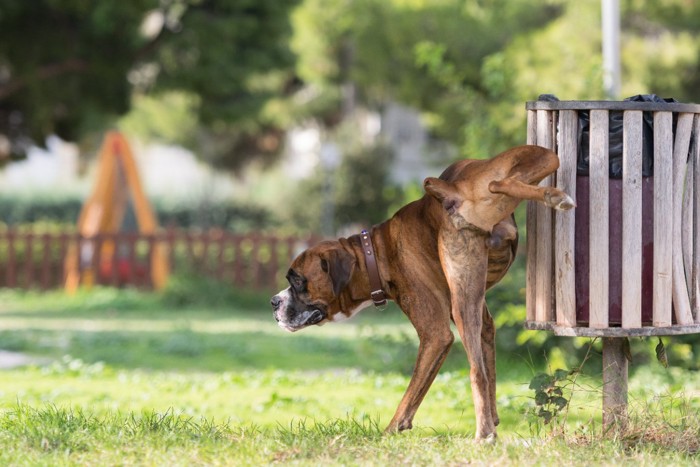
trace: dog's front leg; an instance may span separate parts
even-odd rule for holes
[[[390,433],[412,428],[412,421],[414,416],[450,350],[454,337],[450,328],[448,297],[439,298],[434,290],[420,290],[421,286],[416,284],[411,294],[398,300],[399,305],[415,327],[420,341],[417,359],[409,385],[391,421],[385,431]]]
[[[496,411],[492,405],[495,399],[491,386],[495,386],[495,356],[490,347],[485,353],[482,344],[482,337],[489,348],[493,339],[489,333],[482,334],[483,326],[483,314],[485,310],[485,294],[488,257],[488,249],[487,245],[488,235],[470,230],[444,231],[440,238],[440,257],[451,294],[451,314],[466,350],[470,365],[470,379],[477,424],[476,439],[492,439],[496,434],[494,415]]]

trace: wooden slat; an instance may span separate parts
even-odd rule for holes
[[[530,145],[534,145],[538,144],[537,139],[537,111],[527,111],[527,128],[526,143]]]
[[[595,100],[597,101],[566,101],[568,100],[554,101],[539,100],[537,101],[528,101],[526,104],[526,110],[546,110],[550,111],[573,110],[618,110],[625,111],[630,110],[649,111],[654,112],[659,111],[700,113],[700,105],[696,104],[657,102],[617,101]]]
[[[102,260],[103,247],[103,235],[98,234],[91,237],[88,241],[88,252],[91,245],[92,249],[92,253],[89,258],[89,262],[86,260],[86,265],[90,275],[91,275],[91,281],[90,286],[92,286],[99,283],[99,266]],[[85,274],[85,268],[82,272]]]
[[[147,242],[147,246],[144,264],[145,265],[145,269],[143,277],[139,277],[139,282],[144,286],[148,288],[154,288],[156,281],[154,274],[154,263],[153,259],[155,254],[156,248],[156,244],[154,236],[151,234],[144,238]]]
[[[40,284],[42,289],[45,290],[49,289],[51,285],[51,235],[48,233],[44,233],[41,237],[42,246],[41,269],[41,280]]]
[[[697,293],[694,289],[692,278],[693,254],[693,245],[694,217],[693,212],[695,187],[694,184],[694,174],[695,160],[694,155],[697,148],[697,137],[691,139],[690,146],[690,154],[684,182],[683,202],[682,211],[682,247],[683,261],[686,284],[688,289],[691,311],[695,309]],[[697,126],[698,115],[695,115],[693,126]]]
[[[270,244],[271,254],[267,268],[266,268],[268,272],[266,280],[270,282],[267,284],[271,287],[276,287],[276,272],[279,268],[279,255],[280,243],[277,238],[270,238]]]
[[[625,111],[623,121],[623,145],[622,242],[622,328],[637,328],[642,326],[642,306],[641,302],[642,286],[642,145],[643,138],[642,129],[642,111]]]
[[[692,155],[693,163],[693,184],[694,188],[693,201],[693,214],[691,222],[693,226],[692,245],[692,258],[691,289],[695,298],[694,303],[694,315],[696,323],[700,323],[700,118],[696,117],[694,124],[694,129],[693,133],[695,140],[694,151]]]
[[[169,267],[173,270],[177,268],[176,257],[176,245],[177,240],[175,235],[176,233],[174,228],[170,227],[167,231],[164,240],[166,245],[167,256]]]
[[[65,283],[66,279],[66,273],[65,260],[67,253],[68,255],[69,247],[70,235],[66,231],[62,231],[59,235],[59,239],[58,264],[59,271],[56,278],[56,282],[51,285],[57,287],[58,287]]]
[[[558,325],[572,327],[576,326],[575,259],[574,251],[575,239],[575,214],[574,210],[556,212],[555,223],[555,267],[556,289],[556,320]],[[559,112],[559,148],[560,166],[557,173],[557,187],[576,199],[576,177],[578,142],[578,112],[569,110]]]
[[[17,284],[17,280],[16,249],[16,232],[13,228],[7,231],[8,259],[6,270],[6,281],[5,285],[9,288],[14,288]]]
[[[137,255],[137,246],[138,236],[134,234],[130,234],[123,240],[125,243],[125,249],[128,261],[129,267],[126,272],[127,274],[125,279],[127,283],[135,283],[135,271],[137,267],[138,262]]]
[[[258,235],[254,235],[252,239],[252,244],[253,248],[250,254],[251,258],[251,268],[250,285],[260,288],[262,285],[261,273],[262,267],[260,259],[260,255],[261,247],[264,241],[262,237]]]
[[[112,252],[110,261],[111,267],[109,271],[110,275],[108,279],[110,284],[115,287],[119,285],[120,279],[120,269],[119,264],[121,261],[122,246],[125,235],[124,233],[115,233],[108,236],[109,242],[112,246]]]
[[[527,242],[526,247],[527,256],[526,271],[526,317],[527,321],[532,321],[536,320],[536,290],[537,252],[536,248],[537,242],[536,229],[537,223],[537,211],[535,202],[531,201],[527,202],[526,223]],[[537,144],[537,115],[536,111],[527,111],[527,144]],[[292,247],[289,251],[293,251]]]
[[[688,325],[693,324],[693,318],[691,310],[683,263],[682,238],[683,223],[682,210],[684,184],[694,113],[682,113],[678,116],[673,149],[673,224],[672,259],[672,286],[673,306],[677,325]]]
[[[236,237],[234,245],[235,250],[234,269],[234,283],[243,285],[244,281],[244,276],[245,264],[243,256],[243,250],[242,245],[244,238],[242,237]]]
[[[673,213],[672,196],[673,192],[672,133],[672,112],[655,112],[654,117],[654,250],[653,295],[653,325],[659,327],[666,327],[672,324],[671,312],[672,304],[672,236],[668,230],[673,224]]]
[[[216,259],[216,276],[218,280],[224,280],[225,276],[225,262],[226,236],[223,232],[217,237],[217,245],[218,247]]]
[[[590,261],[589,284],[590,295],[589,326],[593,328],[608,328],[609,292],[608,286],[609,278],[609,166],[608,110],[592,110],[590,114],[590,156],[589,160],[590,198],[589,242]]]
[[[209,256],[210,246],[212,238],[209,232],[203,234],[202,238],[201,261],[202,269],[201,269],[203,273],[208,273],[213,270],[209,260]]]
[[[536,207],[537,213],[537,263],[536,273],[537,277],[536,288],[536,320],[540,322],[553,321],[552,296],[553,273],[552,230],[552,216],[551,209],[538,202]],[[552,124],[553,112],[545,111],[538,111],[537,120],[537,145],[554,150],[554,141]],[[540,182],[539,186],[551,186],[553,177],[550,175]]]
[[[580,337],[642,337],[670,335],[700,334],[700,324],[695,324],[687,326],[679,326],[663,327],[659,328],[651,326],[645,326],[640,328],[626,329],[619,327],[610,327],[601,329],[597,329],[588,327],[565,327],[559,326],[554,323],[548,323],[528,322],[523,326],[529,330],[545,330],[550,331],[557,336]]]
[[[33,255],[35,234],[32,232],[28,232],[25,236],[25,257],[24,259],[26,288],[33,288],[35,285],[34,263],[34,259]]]

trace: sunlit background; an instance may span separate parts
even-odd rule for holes
[[[169,208],[202,212],[218,204],[240,209],[250,222],[232,221],[226,228],[284,233],[335,232],[347,225],[379,223],[405,202],[420,195],[417,184],[459,157],[486,157],[524,141],[524,103],[546,92],[567,100],[603,98],[601,2],[402,0],[380,1],[262,0],[254,2],[173,0],[120,2],[21,2],[1,6],[0,85],[0,222],[16,224],[25,221],[17,206],[50,204],[61,212],[88,195],[94,175],[96,155],[106,129],[120,129],[132,143],[145,189],[165,224]],[[621,92],[616,98],[652,93],[690,103],[698,100],[699,10],[692,1],[621,1]],[[322,156],[328,146],[335,155],[329,161]],[[77,214],[71,212],[56,219],[65,222]]]
[[[620,99],[647,93],[688,103],[700,101],[700,3],[688,0],[619,0],[619,87],[611,85],[611,64],[603,58],[603,10],[610,0],[119,0],[0,1],[0,368],[1,443],[19,448],[0,450],[0,464],[76,462],[73,452],[87,452],[84,463],[112,464],[143,459],[139,447],[122,457],[100,457],[99,451],[112,452],[101,439],[78,440],[64,424],[51,435],[31,413],[48,405],[60,416],[66,406],[98,414],[157,412],[173,417],[206,417],[240,426],[262,427],[255,441],[264,447],[245,445],[246,431],[225,434],[211,458],[191,452],[155,455],[153,463],[216,463],[218,454],[242,462],[223,445],[249,446],[241,455],[250,462],[328,461],[312,448],[308,457],[295,443],[306,431],[300,427],[265,444],[266,430],[302,420],[368,420],[367,431],[388,423],[411,374],[417,343],[413,330],[397,308],[367,314],[346,324],[311,329],[289,336],[274,325],[268,297],[283,285],[290,258],[319,238],[351,235],[388,218],[401,206],[423,195],[422,180],[461,158],[486,158],[526,141],[525,103],[548,93],[562,100]],[[548,430],[534,414],[529,381],[537,371],[588,366],[591,379],[577,398],[585,402],[561,423],[585,437],[591,420],[599,420],[599,343],[523,330],[525,272],[523,250],[508,275],[487,297],[498,327],[500,430],[515,440]],[[691,398],[685,408],[696,413],[700,344],[693,337],[676,338],[666,351],[673,370],[661,370],[651,350],[658,342],[634,341],[631,392],[644,401],[680,388]],[[419,435],[450,432],[471,436],[474,429],[466,360],[460,348],[454,350],[416,419]],[[487,458],[428,457],[406,460],[407,464],[490,462]],[[37,423],[36,433],[11,430]],[[359,459],[387,464],[370,453]],[[117,148],[110,135],[120,135],[125,143]],[[524,212],[516,212],[524,239]]]

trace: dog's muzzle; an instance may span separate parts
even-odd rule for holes
[[[295,303],[288,289],[274,296],[273,296],[270,302],[273,309],[273,315],[279,326],[287,331],[294,332],[308,326],[318,324],[326,318],[326,313],[322,310],[315,307],[308,307],[303,304]]]

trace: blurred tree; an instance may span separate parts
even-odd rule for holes
[[[51,132],[73,141],[103,127],[134,104],[144,111],[127,125],[147,136],[157,136],[193,147],[211,164],[235,170],[251,156],[274,155],[280,146],[284,129],[303,118],[316,118],[332,129],[345,117],[355,103],[379,110],[388,101],[398,101],[420,109],[434,135],[457,144],[465,155],[485,156],[522,141],[522,102],[548,91],[566,98],[600,98],[599,4],[592,2],[566,2],[562,0],[492,0],[463,2],[452,0],[108,0],[37,0],[0,3],[0,161],[22,153],[30,141],[40,143]],[[623,0],[623,58],[625,93],[656,92],[686,100],[699,100],[700,6],[685,0]],[[184,125],[184,131],[176,131],[165,120]],[[291,38],[290,16],[295,29]]]
[[[295,225],[300,232],[316,231],[327,231],[332,234],[339,229],[354,228],[358,225],[367,227],[385,220],[390,209],[404,194],[404,188],[391,181],[390,172],[395,157],[391,148],[379,142],[366,141],[356,136],[361,133],[362,119],[355,114],[339,123],[333,132],[335,144],[342,148],[343,153],[337,166],[330,169],[319,164],[311,177],[296,186],[280,214],[285,225]],[[326,202],[331,202],[334,207],[331,220],[321,215]]]
[[[378,109],[388,101],[395,100],[419,109],[433,134],[457,145],[462,156],[483,157],[522,142],[524,133],[523,103],[543,93],[553,93],[564,99],[602,99],[600,8],[599,2],[568,2],[561,0],[496,0],[460,2],[449,0],[305,0],[293,15],[294,35],[292,46],[299,56],[298,74],[309,87],[305,95],[307,106],[332,125],[338,122],[349,80],[355,84],[354,97],[363,105]],[[623,95],[654,93],[684,101],[700,101],[700,5],[686,0],[622,0]]]
[[[249,155],[274,151],[279,145],[280,131],[266,106],[293,84],[293,57],[286,43],[290,33],[289,10],[298,0],[107,0],[96,2],[81,0],[36,0],[0,3],[0,162],[12,156],[21,156],[31,142],[40,143],[51,133],[76,141],[91,130],[102,130],[106,121],[129,110],[131,93],[185,92],[195,104],[191,107],[197,114],[207,134],[216,141],[208,158],[212,163],[233,168]]]
[[[622,14],[623,38],[623,57],[624,77],[647,88],[651,92],[666,97],[673,97],[682,102],[700,102],[700,6],[699,2],[680,0],[624,0],[621,4],[623,10]]]
[[[299,56],[298,74],[310,87],[306,101],[329,124],[337,124],[349,92],[360,103],[371,108],[381,108],[386,102],[397,101],[420,109],[434,135],[465,147],[468,140],[476,142],[477,155],[486,156],[495,145],[504,148],[512,139],[512,135],[503,135],[488,117],[488,106],[492,101],[483,67],[488,57],[501,50],[515,38],[527,32],[544,26],[562,13],[562,2],[547,0],[498,0],[459,2],[451,0],[305,0],[292,16],[295,32],[292,47]],[[349,88],[347,82],[353,83],[355,88]]]

